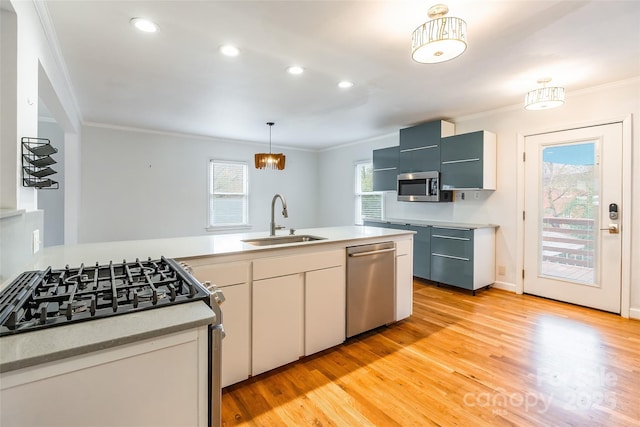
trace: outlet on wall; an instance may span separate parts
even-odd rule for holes
[[[505,274],[505,266],[501,265],[499,265],[498,268],[498,275],[504,276]]]
[[[40,238],[40,231],[41,230],[37,229],[33,231],[32,238],[32,246],[33,254],[36,254],[40,249],[40,243],[41,245]]]

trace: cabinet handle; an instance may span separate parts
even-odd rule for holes
[[[444,161],[440,163],[442,164],[449,164],[460,163],[469,162],[478,161],[481,159],[477,158],[472,158],[474,159],[464,159],[460,160]]]
[[[438,147],[438,145],[428,145],[430,146],[419,147],[400,150],[400,152],[404,153],[405,152],[409,152],[419,150],[429,149]]]
[[[442,257],[447,258],[461,260],[466,261],[470,261],[470,259],[468,258],[459,257],[447,255],[435,253],[432,253],[432,256]]]
[[[447,227],[435,226],[435,225],[430,227],[437,229],[454,230],[470,231],[472,229],[467,228],[451,227]]]
[[[383,168],[373,169],[374,172],[381,171],[395,170],[398,168],[394,167],[391,167],[387,168]]]
[[[470,241],[470,239],[468,238],[455,237],[451,236],[437,235],[432,235],[432,237],[447,239],[455,240]]]

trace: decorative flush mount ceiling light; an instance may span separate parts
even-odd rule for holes
[[[555,108],[564,104],[565,96],[565,92],[563,87],[547,87],[546,84],[550,82],[552,78],[545,78],[537,81],[537,83],[543,85],[543,87],[528,92],[525,98],[525,109],[530,110],[539,110]]]
[[[159,31],[159,26],[153,22],[147,19],[138,17],[130,19],[130,23],[139,30],[144,32],[153,33]]]
[[[271,153],[271,129],[275,122],[268,122],[266,123],[269,127],[269,153],[256,153],[254,157],[255,169],[273,169],[282,170],[285,168],[285,164],[286,156],[281,153]]]
[[[415,29],[412,35],[412,57],[416,62],[423,63],[436,63],[448,61],[462,54],[467,49],[467,29],[466,22],[460,18],[450,17],[444,17],[448,12],[448,7],[443,4],[438,4],[428,9],[428,16],[432,19]]]

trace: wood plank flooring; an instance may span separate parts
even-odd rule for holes
[[[621,318],[616,315],[539,298],[493,289],[478,292],[476,296],[453,288],[439,288],[430,283],[416,280],[414,284],[414,312],[411,318],[350,339],[344,344],[224,389],[222,401],[223,426],[589,426],[640,426],[640,321]]]

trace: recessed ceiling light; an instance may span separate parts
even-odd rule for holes
[[[220,51],[223,55],[227,56],[232,57],[238,56],[240,52],[238,48],[232,45],[224,45],[220,47]]]
[[[294,75],[299,75],[303,73],[304,71],[304,69],[302,67],[295,65],[287,68],[287,72]]]
[[[348,81],[344,80],[346,81],[341,81],[338,83],[338,87],[343,89],[347,89],[353,87],[354,85],[354,83],[350,81]]]
[[[130,21],[132,25],[133,25],[139,30],[144,32],[153,33],[159,31],[159,26],[153,22],[147,19],[143,18],[132,18]]]

